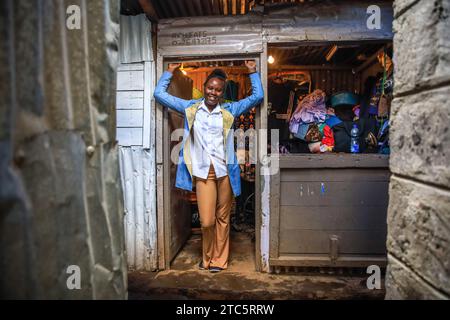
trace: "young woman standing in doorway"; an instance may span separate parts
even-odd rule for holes
[[[222,99],[225,91],[227,77],[224,71],[220,69],[213,70],[204,83],[204,98],[195,100],[185,100],[170,95],[167,90],[174,72],[182,64],[169,64],[168,70],[162,75],[155,89],[154,95],[157,102],[164,106],[179,112],[185,116],[184,127],[185,131],[178,161],[176,181],[176,187],[186,190],[191,191],[195,184],[202,232],[202,259],[199,264],[200,269],[218,272],[228,267],[229,251],[230,216],[233,197],[240,195],[240,169],[234,149],[234,134],[232,128],[234,119],[262,102],[263,98],[263,91],[260,77],[256,70],[256,61],[245,61],[252,87],[252,94],[246,98],[235,102],[223,103]]]

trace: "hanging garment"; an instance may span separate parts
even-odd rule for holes
[[[223,95],[224,100],[229,101],[237,101],[238,99],[239,84],[232,80],[228,80],[225,87],[224,97]]]
[[[377,139],[378,139],[379,153],[382,154],[390,154],[389,137],[389,120],[386,120],[382,125],[379,131]]]

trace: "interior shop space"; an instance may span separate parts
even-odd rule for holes
[[[357,267],[373,263],[383,266],[385,262],[386,216],[388,200],[389,119],[393,85],[392,42],[328,42],[308,45],[298,44],[269,46],[267,94],[268,98],[268,128],[279,130],[278,152],[280,156],[280,174],[272,178],[272,198],[277,200],[271,203],[271,253],[270,262],[272,266],[340,266]]]

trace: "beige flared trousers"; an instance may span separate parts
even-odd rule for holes
[[[230,213],[233,199],[233,195],[230,182],[228,176],[217,178],[215,174],[214,167],[211,165],[207,179],[195,178],[197,201],[199,211],[202,234],[202,238],[203,264],[205,268],[214,267],[218,267],[226,269],[228,265],[229,251]]]

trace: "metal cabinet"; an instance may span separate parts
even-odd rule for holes
[[[272,177],[271,191],[270,244],[270,266],[363,267],[373,264],[383,266],[386,262],[386,242],[387,227],[386,220],[388,201],[389,172],[387,156],[366,154],[355,155],[349,154],[329,154],[325,155],[303,155],[281,156],[279,173]]]

